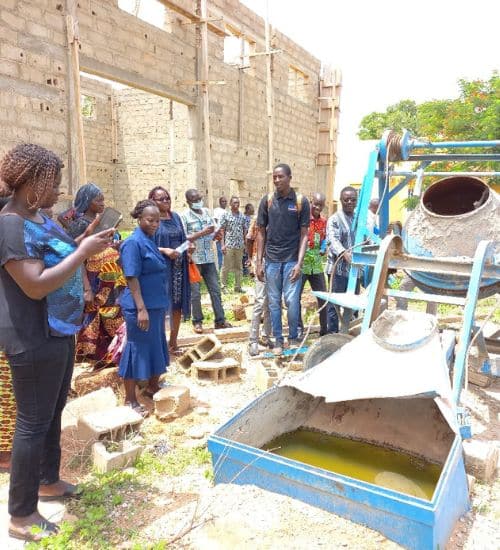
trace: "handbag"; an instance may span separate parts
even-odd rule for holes
[[[195,263],[189,263],[188,270],[190,283],[197,283],[201,282],[202,278],[202,277]]]

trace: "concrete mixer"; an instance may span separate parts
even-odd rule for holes
[[[436,182],[422,196],[419,207],[410,217],[402,236],[387,233],[389,222],[389,200],[412,179],[417,179],[414,192],[419,195],[422,179],[427,175],[450,176],[439,172],[423,172],[434,160],[500,160],[500,154],[410,154],[418,148],[499,147],[500,142],[471,142],[430,144],[412,140],[407,132],[401,137],[389,133],[370,156],[369,167],[360,194],[356,216],[356,235],[347,293],[313,293],[340,308],[341,329],[347,330],[352,310],[364,311],[360,334],[311,369],[297,376],[283,379],[233,417],[208,438],[216,483],[252,484],[310,503],[382,532],[385,536],[412,550],[444,548],[457,519],[470,508],[463,457],[462,438],[471,436],[465,410],[458,407],[478,296],[494,293],[500,280],[498,202],[498,197],[478,178],[493,173],[460,173]],[[455,350],[455,333],[451,338],[438,332],[436,317],[418,312],[386,311],[381,314],[382,297],[390,296],[463,306],[463,321]],[[366,241],[367,213],[375,178],[379,181],[381,243],[375,245]],[[425,292],[406,292],[387,288],[388,271],[391,267],[408,272]],[[365,267],[372,268],[372,284],[363,296],[355,293],[359,270]],[[388,164],[400,160],[413,160],[419,162],[416,172],[395,172]],[[430,487],[426,493],[423,479],[415,474],[428,470]],[[393,175],[403,176],[403,180],[391,189],[388,182]],[[427,468],[438,468],[434,475]],[[388,456],[389,451],[402,454]]]

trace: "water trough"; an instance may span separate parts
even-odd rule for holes
[[[212,456],[216,483],[251,484],[296,498],[377,530],[408,549],[444,548],[456,521],[469,508],[468,489],[462,454],[462,446],[456,423],[447,368],[438,332],[414,335],[415,347],[411,348],[405,340],[408,331],[403,329],[388,346],[381,345],[380,339],[372,337],[374,325],[313,369],[268,390],[216,431],[207,442]],[[440,473],[431,499],[418,497],[394,488],[331,471],[263,450],[264,446],[277,437],[299,429],[305,429],[365,442],[411,455],[417,464],[422,459],[439,465]],[[422,313],[417,324],[424,328],[429,325],[429,317]]]

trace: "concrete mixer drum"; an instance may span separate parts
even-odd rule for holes
[[[473,258],[479,242],[483,240],[489,240],[497,243],[495,253],[499,254],[500,232],[500,197],[479,178],[467,176],[450,176],[436,182],[425,191],[418,206],[410,215],[403,229],[403,243],[406,252],[415,256],[438,257]],[[466,295],[468,280],[459,276],[454,277],[418,272],[407,272],[418,287],[427,292],[437,291],[445,294]],[[499,282],[494,280],[484,280],[481,285],[480,297],[488,297],[499,290]]]

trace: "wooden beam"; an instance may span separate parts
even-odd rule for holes
[[[176,3],[170,0],[159,0],[164,6],[188,19],[192,22],[197,23],[204,23],[207,25],[207,29],[219,36],[224,37],[228,35],[224,29],[218,26],[213,23],[214,19],[207,17],[206,12],[204,16],[195,14]]]
[[[76,188],[86,183],[86,160],[83,123],[83,119],[81,111],[81,98],[79,52],[79,37],[78,22],[76,18],[76,6],[74,0],[68,0],[66,4],[67,15],[65,19],[68,51],[67,57],[68,61],[68,108],[70,135],[69,142],[70,157],[69,162],[70,179],[68,183],[68,194],[72,195]]]
[[[201,21],[199,24],[200,30],[200,60],[201,64],[200,69],[200,78],[201,82],[198,88],[201,92],[202,96],[202,112],[205,160],[206,181],[208,204],[209,209],[213,210],[214,204],[212,174],[211,153],[210,124],[209,89],[208,83],[209,81],[208,40],[207,5],[207,0],[198,0],[199,9]]]
[[[108,79],[163,97],[170,99],[188,106],[195,106],[195,101],[194,97],[149,79],[143,77],[136,73],[106,64],[84,55],[80,55],[80,65],[82,70],[88,73]]]
[[[265,24],[265,51],[269,52],[266,58],[266,101],[268,130],[268,138],[267,142],[268,146],[268,191],[273,193],[273,181],[272,177],[274,162],[274,144],[273,95],[272,68],[272,59],[270,39],[270,29],[268,9],[268,3],[267,6]]]

